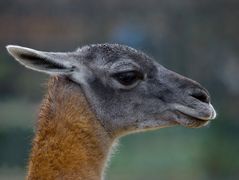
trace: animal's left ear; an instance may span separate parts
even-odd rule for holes
[[[9,45],[6,47],[9,53],[20,63],[26,67],[33,70],[49,74],[70,74],[74,69],[73,63],[70,59],[68,53],[61,53],[47,52],[39,51],[32,49],[24,47],[12,45]]]

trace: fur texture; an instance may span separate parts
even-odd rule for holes
[[[49,91],[42,103],[37,126],[36,136],[33,142],[33,146],[29,164],[29,170],[27,180],[65,180],[98,180],[102,178],[102,173],[111,147],[113,142],[111,137],[106,132],[96,119],[94,114],[90,108],[86,99],[80,90],[80,86],[73,83],[69,83],[67,78],[59,77],[55,77],[50,79],[48,86]]]

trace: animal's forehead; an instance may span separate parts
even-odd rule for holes
[[[83,56],[83,59],[89,62],[96,61],[101,64],[109,63],[109,62],[113,63],[119,60],[126,59],[134,61],[142,65],[148,65],[153,63],[151,58],[150,58],[145,54],[142,52],[130,47],[125,45],[113,44],[92,44],[94,45],[85,46],[77,50],[76,53],[79,53],[79,55]]]
[[[115,44],[110,44],[106,43],[104,44],[95,44],[84,46],[78,49],[77,52],[96,53],[101,53],[105,55],[113,54],[124,53],[134,53],[136,54],[140,52],[135,49],[125,45]]]

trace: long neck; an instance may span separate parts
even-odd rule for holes
[[[94,114],[91,110],[82,92],[78,86],[61,77],[55,77],[50,80],[48,85],[49,87],[48,93],[42,104],[39,116],[38,124],[29,163],[29,171],[27,176],[27,180],[53,180],[57,179],[62,180],[98,180],[102,179],[104,169],[110,149],[112,145],[113,141],[109,136],[96,118]]]

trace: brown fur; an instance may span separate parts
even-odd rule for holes
[[[37,127],[36,136],[33,142],[33,146],[29,164],[29,170],[27,180],[87,180],[98,180],[102,178],[102,174],[113,140],[106,132],[97,120],[81,90],[80,86],[70,83],[68,79],[61,77],[55,77],[50,79],[48,86],[48,92],[42,104],[39,116]]]

